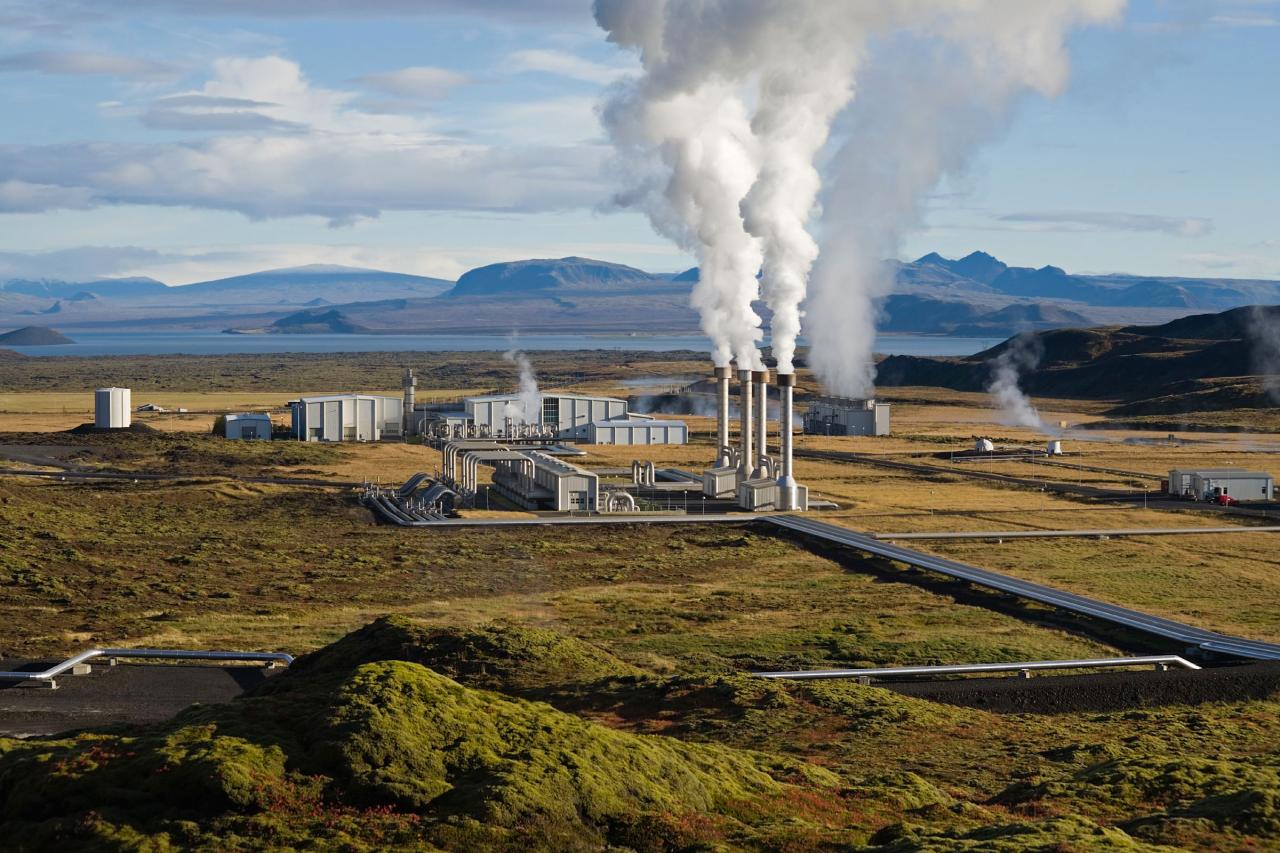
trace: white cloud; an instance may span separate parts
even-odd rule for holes
[[[508,63],[511,70],[518,72],[541,72],[571,79],[600,84],[608,84],[631,72],[633,68],[597,63],[564,51],[541,49],[531,49],[514,52],[509,58]]]
[[[0,213],[16,213],[37,212],[50,209],[66,209],[87,208],[92,206],[92,192],[85,187],[63,186],[52,183],[36,183],[19,180],[0,180]]]
[[[113,54],[81,51],[58,51],[47,50],[13,54],[0,57],[0,72],[31,72],[55,75],[76,75],[80,76],[97,75],[122,77],[137,80],[158,80],[171,79],[178,75],[178,70],[172,65]]]
[[[369,74],[359,77],[356,82],[384,93],[398,97],[434,100],[447,97],[454,88],[470,82],[470,78],[464,74],[447,69],[425,66],[403,68],[395,71]]]
[[[1232,28],[1267,28],[1280,26],[1280,19],[1263,15],[1215,15],[1210,18],[1211,23]]]
[[[158,251],[136,247],[76,247],[52,251],[27,253],[0,252],[0,280],[21,278],[32,279],[56,279],[73,281],[115,276],[130,273],[141,266],[164,260],[166,256]]]
[[[1118,232],[1153,232],[1186,237],[1200,237],[1213,231],[1213,223],[1210,219],[1195,217],[1174,217],[1146,214],[1099,211],[1039,211],[1013,213],[998,217],[1000,223],[1008,223],[1013,230],[1045,231]]]

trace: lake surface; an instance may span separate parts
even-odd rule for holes
[[[395,351],[452,351],[457,352],[507,350],[514,344],[508,335],[442,334],[393,335],[326,334],[306,335],[229,335],[217,333],[80,333],[68,332],[75,344],[52,346],[4,347],[31,356],[93,356],[106,355],[280,353],[380,352]],[[707,340],[703,335],[549,334],[520,335],[515,344],[525,351],[598,349],[652,351],[682,350],[708,351]],[[998,344],[1004,338],[983,338],[905,335],[878,335],[875,350],[885,354],[952,356],[969,355]]]

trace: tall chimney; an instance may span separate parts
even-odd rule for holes
[[[404,372],[403,385],[403,392],[402,435],[407,438],[413,425],[415,400],[416,380],[412,368],[406,368]]]
[[[763,459],[768,453],[767,440],[767,397],[768,369],[753,371],[752,376],[757,407],[756,422],[756,443],[758,456],[755,462],[755,470],[754,477],[765,477],[765,467]]]
[[[740,446],[741,452],[739,468],[739,480],[743,481],[751,478],[754,471],[754,463],[752,427],[752,388],[751,383],[752,371],[748,369],[742,369],[737,372],[740,384]]]
[[[716,366],[714,374],[717,385],[717,430],[716,467],[725,467],[729,465],[730,458],[729,447],[729,405],[730,381],[732,374],[731,368],[727,366]]]
[[[796,510],[798,499],[795,480],[793,474],[793,438],[792,433],[793,411],[793,389],[796,381],[794,373],[778,374],[777,379],[780,396],[779,428],[780,432],[780,473],[777,480],[779,508],[785,511]]]

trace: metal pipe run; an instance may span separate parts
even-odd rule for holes
[[[796,378],[794,373],[778,374],[777,381],[780,397],[779,422],[780,446],[780,475],[777,480],[779,508],[785,511],[796,510],[798,501],[797,484],[793,474],[793,437],[792,433],[793,411],[793,394]]]
[[[767,387],[769,374],[767,369],[752,372],[752,379],[757,406],[756,421],[756,435],[757,455],[753,477],[757,478],[766,476],[767,462],[765,461],[768,452],[767,441],[768,437],[767,424],[767,406],[768,400]]]
[[[717,458],[716,467],[726,467],[731,465],[731,453],[729,437],[729,407],[730,381],[732,374],[731,368],[727,366],[716,366],[714,372],[717,388]]]
[[[853,669],[821,670],[786,672],[756,672],[751,674],[766,679],[804,680],[847,678],[870,678],[949,675],[1000,672],[1028,672],[1040,670],[1100,668],[1152,665],[1161,668],[1173,666],[1191,670],[1201,670],[1199,666],[1177,655],[1137,656],[1136,657],[1025,662]]]
[[[739,480],[746,480],[751,478],[754,472],[755,459],[753,449],[752,420],[753,416],[752,405],[752,370],[743,369],[738,372],[740,387],[740,441],[741,453],[739,463]]]
[[[202,651],[173,650],[169,649],[107,648],[88,650],[65,660],[43,671],[36,672],[0,671],[0,681],[26,681],[41,682],[56,687],[55,678],[85,664],[89,661],[99,657],[116,658],[214,661],[246,661],[290,665],[294,659],[290,654],[279,652]]]

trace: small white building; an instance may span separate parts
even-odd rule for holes
[[[1198,500],[1214,500],[1221,494],[1242,502],[1259,501],[1271,501],[1274,496],[1274,484],[1272,476],[1263,472],[1253,472],[1241,469],[1226,468],[1222,469],[1174,469],[1170,471],[1167,488],[1170,495]]]
[[[594,421],[587,426],[586,441],[591,444],[612,445],[682,445],[688,442],[688,429],[685,422],[676,420],[640,419]]]
[[[877,402],[873,399],[863,399],[832,397],[820,397],[811,402],[804,418],[804,430],[806,434],[844,436],[862,435],[885,436],[890,434],[890,404]]]
[[[296,439],[306,441],[374,441],[401,437],[403,421],[403,398],[350,393],[303,397],[290,403],[292,434]]]
[[[554,429],[558,438],[586,439],[588,427],[593,422],[627,418],[627,403],[623,399],[558,392],[548,392],[541,395],[541,409],[534,423]],[[464,411],[476,428],[487,428],[493,435],[505,430],[507,405],[522,406],[519,394],[504,394],[469,397],[464,400]]]
[[[226,439],[247,440],[270,440],[272,436],[272,423],[269,415],[262,413],[237,413],[225,415],[225,435]]]
[[[100,429],[119,429],[128,428],[131,424],[131,390],[127,388],[110,387],[95,390],[95,428]]]

